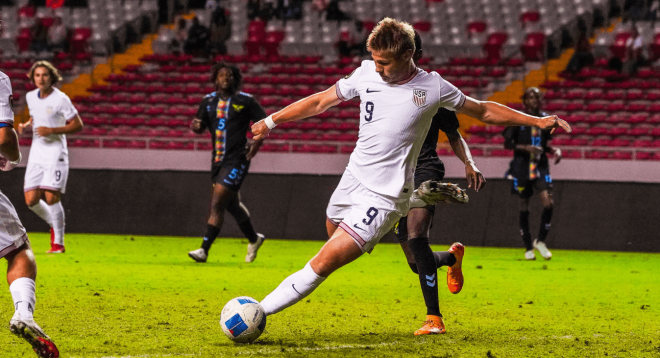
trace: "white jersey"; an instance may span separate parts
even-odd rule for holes
[[[359,137],[347,168],[360,183],[373,192],[396,198],[407,197],[413,193],[413,176],[419,154],[434,115],[441,106],[455,111],[464,104],[466,98],[463,93],[435,72],[429,73],[419,68],[412,79],[403,84],[388,84],[377,74],[374,61],[363,61],[361,66],[350,75],[338,81],[336,85],[337,96],[343,101],[359,96],[361,101]]]
[[[10,80],[7,75],[0,71],[0,124],[4,123],[9,124],[13,126],[14,120],[14,115],[12,109],[12,89],[11,85]]]
[[[66,138],[65,134],[56,134],[46,137],[42,137],[37,134],[36,128],[41,127],[48,127],[52,128],[65,126],[67,121],[75,117],[78,113],[68,96],[56,88],[53,88],[53,92],[45,98],[39,98],[39,89],[31,91],[26,94],[26,99],[30,115],[33,119],[33,139],[28,162],[51,165],[61,162],[68,163],[68,154]]]

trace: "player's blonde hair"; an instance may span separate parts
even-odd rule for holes
[[[409,23],[386,17],[377,24],[373,29],[367,40],[367,48],[369,52],[378,52],[385,51],[393,53],[395,57],[400,58],[404,55],[407,50],[415,51],[415,44],[414,40],[415,36],[414,29]]]
[[[51,87],[57,83],[63,80],[57,68],[51,63],[47,61],[36,61],[32,66],[27,76],[31,81],[34,85],[34,75],[36,68],[41,67],[46,68],[49,73],[51,80]]]

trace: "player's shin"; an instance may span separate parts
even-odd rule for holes
[[[36,296],[35,292],[36,288],[35,282],[33,279],[26,277],[22,277],[14,280],[9,287],[14,303],[15,311],[24,319],[32,319],[36,301]]]
[[[430,247],[428,238],[415,238],[408,241],[411,250],[415,258],[422,291],[427,309],[427,315],[437,316],[441,317],[439,306],[437,279],[437,266],[434,254]]]
[[[59,245],[64,246],[64,241],[65,218],[65,213],[61,201],[47,207],[50,213],[50,217],[52,221],[52,226],[54,233],[54,243]]]
[[[46,202],[42,200],[40,200],[34,205],[29,207],[30,211],[31,210],[41,218],[48,223],[48,225],[52,227],[53,226],[50,214],[49,208]]]
[[[204,252],[208,254],[208,252],[210,249],[214,241],[220,233],[220,229],[212,225],[207,225],[207,230],[203,240],[202,247],[203,250],[204,248]]]
[[[260,302],[267,316],[268,315],[275,314],[296,303],[311,294],[326,278],[317,275],[311,267],[310,263],[307,263],[303,269],[289,276],[272,292]]]
[[[529,231],[529,217],[530,211],[520,211],[519,218],[519,222],[521,233],[522,238],[525,244],[526,250],[533,250],[531,235]]]
[[[541,220],[540,229],[538,239],[539,241],[544,242],[550,229],[552,216],[553,212],[553,208],[554,207],[550,206],[544,208],[542,213]]]

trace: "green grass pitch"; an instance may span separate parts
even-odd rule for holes
[[[379,244],[372,253],[335,273],[307,299],[269,319],[265,332],[253,345],[235,345],[224,336],[218,322],[222,306],[233,297],[246,295],[260,300],[291,273],[300,269],[322,247],[322,242],[267,240],[254,263],[245,264],[246,240],[217,239],[207,264],[195,264],[186,254],[199,246],[200,238],[142,237],[68,234],[66,255],[47,255],[48,235],[35,233],[30,235],[38,263],[36,320],[57,343],[64,357],[222,357],[226,356],[329,357],[660,357],[660,254],[650,254],[554,250],[552,261],[525,262],[522,249],[506,249],[467,247],[464,265],[466,281],[463,291],[455,296],[447,291],[443,270],[439,274],[440,299],[448,334],[418,338],[411,335],[422,323],[426,313],[417,276],[410,272],[400,248],[393,244]],[[34,357],[29,345],[13,336],[6,328],[14,310],[6,284],[0,291],[0,321],[5,329],[0,331],[0,357]]]

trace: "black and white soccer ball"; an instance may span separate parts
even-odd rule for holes
[[[246,296],[242,296],[230,300],[224,307],[221,314],[220,323],[223,331],[228,338],[237,343],[250,343],[257,339],[264,331],[266,324],[266,316],[263,307],[255,299]]]

